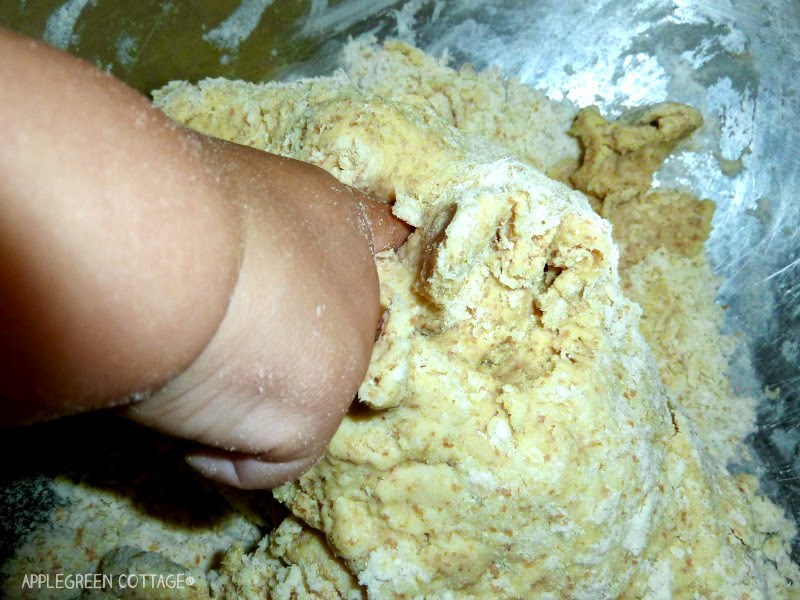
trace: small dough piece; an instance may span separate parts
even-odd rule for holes
[[[627,113],[614,123],[604,120],[596,107],[589,107],[580,111],[569,133],[580,140],[584,154],[579,169],[569,177],[574,187],[601,201],[610,195],[617,193],[635,195],[644,192],[650,187],[652,176],[678,144],[703,123],[698,111],[688,106],[674,103],[662,103]]]

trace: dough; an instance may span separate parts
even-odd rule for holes
[[[575,106],[552,101],[541,92],[512,79],[507,79],[494,67],[478,73],[468,64],[457,71],[447,66],[446,58],[438,60],[405,43],[390,40],[380,47],[366,39],[349,43],[342,52],[341,61],[350,81],[366,95],[382,97],[434,113],[447,124],[469,134],[499,142],[507,155],[510,151],[518,159],[546,172],[560,163],[574,164],[578,160],[579,148],[575,139],[567,134],[576,116]]]
[[[577,188],[601,200],[611,195],[623,194],[627,196],[638,194],[648,189],[654,173],[679,142],[700,126],[702,120],[698,112],[690,107],[674,103],[662,103],[653,106],[631,111],[613,124],[602,118],[598,110],[592,106],[579,112],[570,132],[582,142],[584,155],[581,166],[570,177],[571,183]]]
[[[588,185],[576,187],[586,194],[594,208],[612,224],[612,237],[620,248],[619,271],[625,293],[643,308],[642,332],[658,363],[660,375],[674,401],[690,416],[707,451],[723,466],[747,456],[744,437],[755,431],[756,399],[732,388],[728,374],[736,345],[734,337],[720,333],[724,310],[714,302],[719,284],[701,247],[709,233],[713,207],[711,200],[698,201],[684,190],[650,190],[651,177],[662,159],[702,122],[699,114],[689,107],[667,103],[637,110],[616,122],[605,121],[592,106],[578,112],[573,106],[548,100],[540,91],[503,78],[493,69],[479,73],[466,66],[457,71],[410,46],[390,40],[382,48],[366,41],[349,43],[341,58],[349,79],[364,93],[404,102],[432,112],[460,130],[475,133],[501,146],[506,154],[547,172],[549,176],[575,187],[582,178],[571,179],[579,167],[593,176],[583,179]],[[616,174],[623,166],[632,187],[622,187]],[[613,191],[601,200],[589,191],[590,186]],[[582,149],[568,132],[582,137]]]
[[[577,169],[567,176],[570,183],[587,194],[596,210],[612,224],[615,240],[620,248],[620,273],[625,294],[643,307],[642,333],[656,356],[661,377],[675,401],[693,420],[704,448],[723,466],[747,452],[742,443],[746,435],[755,430],[755,399],[733,392],[727,372],[735,349],[734,339],[720,334],[724,311],[714,303],[718,282],[703,251],[703,244],[709,235],[715,206],[711,200],[699,200],[685,191],[650,187],[653,174],[667,155],[702,123],[700,116],[693,108],[672,103],[662,103],[651,107],[632,111],[615,122],[605,121],[593,106],[580,111],[570,132],[581,140],[584,150]]]
[[[353,595],[351,572],[370,598],[631,597],[778,597],[799,575],[786,553],[785,520],[757,492],[752,477],[733,477],[707,453],[693,422],[662,382],[657,361],[640,332],[640,307],[624,297],[610,225],[592,210],[586,198],[517,159],[522,154],[461,133],[453,125],[470,131],[466,97],[481,85],[465,85],[450,94],[422,84],[380,96],[370,91],[366,68],[357,86],[344,75],[279,85],[207,80],[196,86],[174,82],[154,95],[167,114],[205,133],[318,164],[343,181],[394,203],[394,213],[417,228],[402,249],[377,256],[384,316],[382,330],[357,404],[345,419],[323,460],[299,480],[274,492],[300,520],[325,537],[299,535],[295,554],[283,553],[278,574],[259,579],[273,597],[315,597],[310,581],[324,582],[327,595]],[[604,202],[616,196],[632,202],[647,190],[651,174],[680,138],[696,127],[691,109],[667,105],[622,123],[621,144],[607,152],[604,137],[613,127],[585,110],[572,131],[584,142],[583,162],[570,178]],[[434,63],[415,50],[395,43],[384,49],[350,50],[413,66]],[[691,235],[669,247],[697,253],[700,242]],[[538,166],[551,167],[570,158],[567,143],[562,154]],[[223,583],[244,576],[230,565],[223,569]],[[274,552],[248,562],[269,568]],[[643,126],[657,131],[642,141],[634,136]],[[340,571],[328,566],[329,551],[339,559]],[[650,198],[656,214],[665,197]],[[603,152],[590,154],[597,139]],[[285,586],[292,571],[297,585]],[[328,575],[311,572],[321,564]]]
[[[268,591],[269,597],[298,599],[305,598],[323,598],[333,600],[360,600],[364,595],[356,579],[333,554],[320,533],[306,527],[294,517],[288,517],[250,553],[243,552],[241,548],[235,548],[224,557],[221,570],[224,575],[220,580],[215,596],[229,598],[261,600]]]

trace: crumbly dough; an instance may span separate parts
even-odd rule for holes
[[[699,200],[690,194],[676,190],[656,190],[633,195],[620,194],[606,197],[599,213],[612,223],[615,240],[620,248],[620,268],[623,272],[662,248],[670,254],[691,258],[703,255],[703,246],[711,230],[711,220],[716,206],[709,200]]]
[[[265,537],[253,552],[247,553],[240,547],[235,547],[225,555],[220,571],[221,573],[212,584],[215,596],[248,600],[262,600],[268,590],[270,597],[300,600],[319,598],[326,600],[363,600],[364,594],[355,577],[335,556],[325,542],[320,532],[312,530],[293,517],[287,517],[275,530]]]
[[[468,134],[500,142],[505,151],[545,172],[560,164],[575,164],[579,155],[579,146],[574,138],[566,134],[575,119],[576,111],[573,105],[551,101],[541,92],[504,76],[494,67],[478,73],[468,64],[457,71],[447,66],[447,59],[438,60],[400,41],[388,41],[381,47],[367,40],[349,43],[343,51],[341,61],[350,81],[367,95],[384,97],[434,113],[448,124]]]
[[[293,555],[284,551],[276,574],[257,580],[276,598],[312,596],[311,580],[352,595],[351,572],[369,598],[538,597],[781,597],[799,575],[787,555],[788,524],[745,475],[734,479],[707,451],[688,413],[662,384],[658,365],[639,329],[641,309],[623,295],[611,227],[592,210],[587,199],[513,157],[524,152],[491,145],[455,130],[476,116],[459,116],[476,85],[466,85],[449,95],[433,86],[376,95],[362,76],[357,85],[342,75],[282,85],[207,80],[196,86],[176,82],[154,94],[157,103],[174,118],[206,133],[318,164],[344,182],[394,202],[394,213],[418,228],[401,249],[377,256],[384,313],[382,331],[357,405],[345,419],[322,461],[298,481],[275,492],[301,521],[325,536],[303,536]],[[618,197],[630,202],[646,193],[652,173],[676,143],[696,126],[691,109],[665,104],[621,123],[618,130],[590,110],[581,113],[572,132],[583,142],[583,161],[569,178],[601,202]],[[419,51],[398,44],[367,50],[382,59],[431,64]],[[700,242],[690,234],[667,249],[696,253]],[[238,556],[222,572],[223,581],[242,580],[234,566],[247,562]],[[656,132],[643,142],[632,141],[643,126]],[[562,155],[539,167],[551,167],[570,158],[567,144]],[[324,567],[335,554],[343,570]],[[328,575],[311,572],[319,564]],[[598,139],[601,152],[589,153]],[[603,142],[610,134],[617,146]]]
[[[456,71],[416,49],[394,41],[381,47],[368,41],[350,43],[342,54],[348,76],[363,93],[405,102],[433,112],[457,128],[493,141],[511,155],[584,192],[597,212],[612,223],[612,236],[620,249],[619,272],[626,294],[643,308],[642,332],[657,360],[662,380],[680,407],[690,415],[707,450],[723,466],[748,454],[742,442],[755,429],[756,399],[732,389],[727,371],[736,345],[733,338],[720,333],[724,310],[714,302],[719,284],[701,247],[709,233],[714,206],[710,200],[699,201],[684,190],[650,189],[651,179],[661,160],[702,122],[698,113],[689,107],[668,103],[636,110],[617,122],[605,121],[593,106],[579,111],[570,105],[549,101],[541,92],[502,77],[493,69],[477,73],[467,65]],[[617,173],[625,168],[627,188]],[[581,138],[582,148],[576,145],[574,136]],[[573,177],[580,166],[582,176]]]

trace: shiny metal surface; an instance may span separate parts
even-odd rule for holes
[[[260,79],[326,73],[334,69],[337,51],[350,35],[372,33],[379,37],[403,37],[435,55],[448,51],[454,64],[497,65],[504,73],[546,90],[551,97],[582,105],[595,104],[615,115],[622,108],[668,99],[694,104],[708,121],[692,148],[671,158],[657,178],[665,184],[684,186],[718,203],[708,250],[717,271],[725,278],[718,301],[727,306],[727,330],[741,333],[745,349],[730,374],[736,384],[761,398],[760,427],[752,442],[765,490],[800,521],[800,181],[800,89],[800,4],[795,0],[599,0],[591,3],[574,0],[447,1],[443,0],[358,0],[301,2],[257,0],[207,2],[13,1],[0,0],[0,17],[6,25],[48,39],[99,64],[145,91],[174,78],[195,79],[207,75]],[[68,21],[52,21],[58,13]]]

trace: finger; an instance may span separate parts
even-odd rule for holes
[[[403,244],[413,230],[411,226],[393,215],[389,204],[378,202],[370,196],[356,190],[357,197],[362,201],[372,234],[374,251],[379,252],[392,248],[397,248]]]
[[[187,463],[193,468],[206,477],[219,483],[242,489],[252,490],[259,489],[271,489],[290,481],[295,480],[312,466],[317,460],[313,457],[308,457],[282,462],[271,462],[256,455],[242,453],[230,452],[210,448],[199,451],[188,453],[185,457]]]

